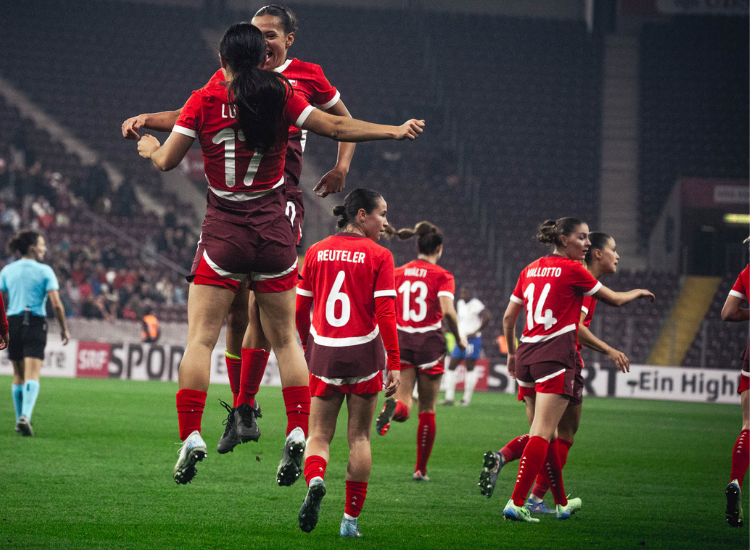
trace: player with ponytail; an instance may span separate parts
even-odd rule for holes
[[[391,425],[391,421],[404,422],[409,418],[412,405],[412,391],[417,384],[419,396],[418,401],[417,457],[413,479],[417,481],[428,481],[427,466],[436,434],[435,407],[444,367],[446,342],[442,327],[443,318],[454,336],[460,349],[465,349],[467,344],[464,335],[460,334],[454,303],[455,284],[453,275],[447,270],[437,265],[443,253],[443,233],[438,227],[427,221],[421,221],[412,229],[402,229],[395,233],[400,241],[416,237],[417,259],[396,269],[397,309],[396,313],[400,355],[401,383],[394,397],[388,398],[376,422],[376,432],[385,436]]]
[[[414,139],[422,132],[423,122],[412,120],[399,127],[373,124],[345,117],[334,116],[315,109],[293,91],[287,79],[275,72],[263,72],[258,68],[266,59],[266,41],[260,29],[245,22],[231,25],[224,34],[219,47],[223,79],[213,78],[205,87],[193,93],[181,111],[173,131],[162,146],[154,136],[144,135],[138,142],[138,152],[160,170],[171,170],[180,163],[196,138],[200,141],[208,183],[206,216],[190,277],[191,285],[188,302],[188,342],[181,362],[177,406],[182,446],[172,475],[177,484],[189,483],[196,474],[196,463],[206,457],[206,446],[201,436],[201,422],[210,376],[210,359],[224,320],[240,286],[246,283],[254,293],[263,330],[278,358],[287,414],[287,436],[276,480],[281,485],[290,485],[300,474],[308,423],[310,399],[305,361],[294,337],[294,308],[297,273],[296,239],[286,214],[284,163],[290,125],[341,141],[366,141],[380,139]],[[250,441],[260,436],[253,418],[243,419],[244,436]]]

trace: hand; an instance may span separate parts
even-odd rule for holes
[[[617,367],[618,371],[625,373],[630,372],[629,364],[629,360],[625,354],[613,348],[611,348],[606,354],[610,359],[614,361]]]
[[[640,289],[640,296],[638,297],[645,298],[649,298],[652,304],[655,300],[655,296],[653,293],[646,289]]]
[[[0,334],[0,350],[3,350],[7,348],[9,341],[9,337],[8,333],[4,333],[6,334]]]
[[[153,136],[149,134],[142,136],[138,142],[138,152],[141,157],[148,159],[150,159],[152,155],[161,145],[159,141]]]
[[[138,140],[140,136],[137,131],[145,125],[145,115],[138,115],[140,116],[130,118],[123,122],[122,127],[122,133],[124,138],[134,140]]]
[[[385,391],[385,397],[387,398],[393,395],[396,391],[400,384],[400,371],[389,370],[387,376],[386,386]]]
[[[412,119],[398,127],[398,131],[395,138],[397,140],[402,140],[407,139],[413,140],[417,138],[419,134],[423,133],[423,129],[425,125],[425,120],[420,120]]]
[[[467,348],[468,344],[467,338],[461,336],[457,342],[456,343],[456,344],[462,352],[463,351]]]
[[[313,190],[319,197],[324,198],[330,194],[334,194],[342,191],[345,187],[346,172],[341,169],[335,167],[327,173],[326,173]]]
[[[69,330],[65,329],[61,331],[61,336],[62,344],[66,346],[69,342],[70,338]]]
[[[516,379],[516,360],[515,356],[508,355],[507,358],[507,367],[508,373],[511,377],[512,379]]]

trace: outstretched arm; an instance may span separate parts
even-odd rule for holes
[[[148,130],[166,132],[171,131],[178,119],[182,109],[172,111],[167,111],[156,113],[148,113],[139,115],[136,117],[132,117],[123,122],[122,127],[122,133],[125,138],[134,140],[138,140],[140,136],[137,131],[142,128]]]
[[[141,157],[150,159],[155,167],[162,171],[168,171],[178,166],[192,145],[194,138],[189,137],[177,132],[172,132],[163,145],[154,137],[148,134],[143,136],[138,142],[138,152]]]
[[[400,126],[393,126],[376,124],[348,117],[331,115],[318,109],[313,109],[302,124],[302,129],[308,130],[314,133],[337,141],[352,142],[357,142],[392,139],[398,140],[409,139],[416,139],[422,133],[425,124],[423,120],[419,121],[414,119],[408,121]]]
[[[619,307],[628,303],[638,298],[649,298],[652,303],[655,299],[654,294],[645,289],[636,289],[625,292],[616,292],[602,285],[597,292],[592,296],[595,298],[602,301],[610,306]]]

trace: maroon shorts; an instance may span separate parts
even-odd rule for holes
[[[446,352],[446,341],[442,330],[434,330],[424,333],[414,333],[399,329],[398,334],[401,364],[403,369],[418,368],[422,372],[428,374],[444,374],[444,359]]]
[[[349,346],[336,346],[322,345],[316,342],[311,331],[305,351],[305,357],[310,373],[322,378],[358,378],[370,376],[375,372],[382,370],[386,367],[386,358],[384,346],[380,335],[366,343]]]
[[[516,370],[516,376],[519,386],[519,393],[518,400],[523,401],[526,396],[532,397],[538,393],[551,393],[565,395],[573,398],[575,394],[575,380],[578,367],[572,368],[555,361],[537,363],[529,365],[517,365]]]
[[[296,186],[289,185],[285,188],[286,198],[286,206],[285,213],[292,225],[292,233],[295,240],[295,244],[299,246],[301,239],[304,216],[303,193],[301,189]]]
[[[212,217],[208,217],[204,220],[196,254],[188,281],[198,285],[210,285],[224,287],[236,292],[242,282],[246,280],[249,289],[259,292],[282,292],[294,288],[298,282],[297,255],[289,219],[279,214],[275,219],[256,228],[248,225],[239,225]]]
[[[337,393],[361,395],[377,393],[383,389],[383,376],[382,371],[378,371],[370,376],[361,377],[327,378],[323,377],[319,377],[313,374],[309,374],[310,384],[311,397],[320,397]]]
[[[740,375],[739,387],[738,388],[738,393],[741,393],[749,389],[750,389],[750,368],[749,364],[750,354],[750,344],[748,344],[745,349],[742,355],[742,371]]]

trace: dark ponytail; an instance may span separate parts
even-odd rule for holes
[[[565,217],[557,220],[546,220],[539,228],[536,238],[539,242],[547,244],[553,244],[556,246],[561,246],[561,236],[570,236],[576,229],[580,225],[584,223],[580,219],[569,217]]]
[[[593,251],[598,249],[599,250],[603,250],[606,245],[608,244],[612,237],[605,233],[601,232],[592,232],[588,235],[591,244],[586,254],[585,259],[586,264],[590,264],[593,259]]]
[[[298,28],[298,21],[296,16],[292,10],[286,7],[276,4],[271,4],[261,8],[255,13],[254,17],[271,16],[279,18],[280,22],[285,34],[290,34],[296,32]]]
[[[265,71],[259,68],[266,55],[266,46],[265,39],[258,28],[246,22],[239,22],[229,27],[222,38],[219,48],[221,57],[233,74],[233,78],[228,87],[229,102],[235,106],[237,113],[237,120],[245,139],[246,147],[266,152],[274,146],[279,132],[284,129],[283,110],[287,101],[293,94],[293,90],[287,79],[281,74],[271,71]]]
[[[343,205],[339,205],[333,208],[333,215],[341,218],[337,222],[337,228],[345,228],[348,223],[356,223],[356,216],[360,209],[364,209],[367,214],[370,214],[377,206],[378,201],[382,199],[382,195],[375,190],[364,188],[360,188],[352,191],[345,197]]]
[[[434,254],[438,247],[443,244],[443,233],[437,226],[427,221],[421,221],[412,229],[402,229],[397,231],[396,234],[399,240],[405,240],[416,236],[418,237],[417,248],[420,254],[430,255]]]
[[[36,246],[40,236],[37,232],[29,230],[24,230],[11,238],[8,243],[8,248],[12,255],[13,254],[19,251],[21,255],[26,255],[31,246]]]

